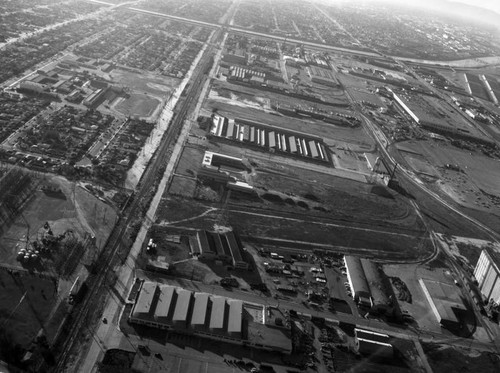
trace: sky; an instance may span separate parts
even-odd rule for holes
[[[488,9],[495,11],[500,14],[500,1],[496,0],[452,0],[452,1],[465,3],[466,4],[473,5]]]
[[[500,14],[500,0],[448,0],[451,2],[458,2],[483,8],[487,9],[492,10]],[[429,4],[435,4],[438,2],[444,0],[392,0],[393,2],[403,4],[409,4],[422,5],[426,3]],[[379,0],[363,0],[366,1],[381,1]],[[332,0],[335,1],[347,1],[345,0]]]

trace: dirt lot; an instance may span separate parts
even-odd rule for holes
[[[180,81],[179,79],[168,77],[160,77],[151,73],[146,72],[136,73],[129,71],[118,69],[113,69],[109,75],[114,81],[127,86],[134,87],[134,90],[150,94],[154,96],[164,97],[168,95],[179,85]]]
[[[453,147],[444,143],[436,143],[431,141],[417,142],[412,141],[400,144],[404,149],[421,155],[411,154],[411,158],[418,158],[424,161],[427,166],[432,165],[431,171],[436,171],[436,176],[442,180],[436,184],[436,189],[447,194],[456,202],[467,207],[479,209],[500,215],[500,195],[498,187],[500,183],[500,167],[498,167],[498,161],[488,157]],[[450,164],[459,166],[462,171],[447,170],[444,166]],[[419,166],[410,161],[410,163],[418,173],[422,171]],[[411,153],[404,152],[405,156]],[[484,172],[485,168],[489,172]]]

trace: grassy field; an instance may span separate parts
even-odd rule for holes
[[[201,165],[205,151],[205,150],[190,146],[185,146],[184,148],[176,169],[176,174],[186,176],[194,176]]]
[[[158,106],[161,102],[157,99],[143,94],[132,93],[129,98],[123,100],[114,107],[123,114],[129,116],[136,116],[146,118],[151,116],[155,111]]]
[[[179,176],[174,176],[168,190],[169,194],[174,195],[191,198],[195,196],[197,186],[196,183],[197,183],[195,179]]]

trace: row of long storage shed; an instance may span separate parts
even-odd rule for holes
[[[283,152],[299,155],[325,161],[329,161],[326,149],[323,143],[317,139],[310,138],[298,133],[294,134],[289,131],[281,131],[276,128],[264,127],[257,124],[251,124],[245,121],[245,123],[225,118],[221,116],[214,116],[211,131],[212,135],[242,142],[249,143]]]

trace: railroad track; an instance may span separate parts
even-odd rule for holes
[[[97,262],[102,264],[76,314],[68,333],[63,349],[57,358],[58,364],[53,368],[52,372],[64,372],[71,351],[76,341],[80,337],[84,323],[90,310],[96,310],[98,306],[96,303],[99,299],[99,293],[102,289],[110,270],[115,266],[123,236],[129,226],[137,217],[142,215],[141,207],[145,197],[150,193],[158,176],[158,172],[167,161],[170,155],[169,149],[175,142],[184,122],[186,116],[192,105],[194,99],[200,92],[199,87],[204,80],[204,76],[212,61],[210,57],[213,53],[213,47],[209,43],[191,79],[192,83],[188,90],[184,99],[179,104],[179,111],[174,116],[155,154],[152,158],[141,179],[134,199],[125,209],[110,236]],[[216,40],[220,31],[213,34],[212,40]]]

